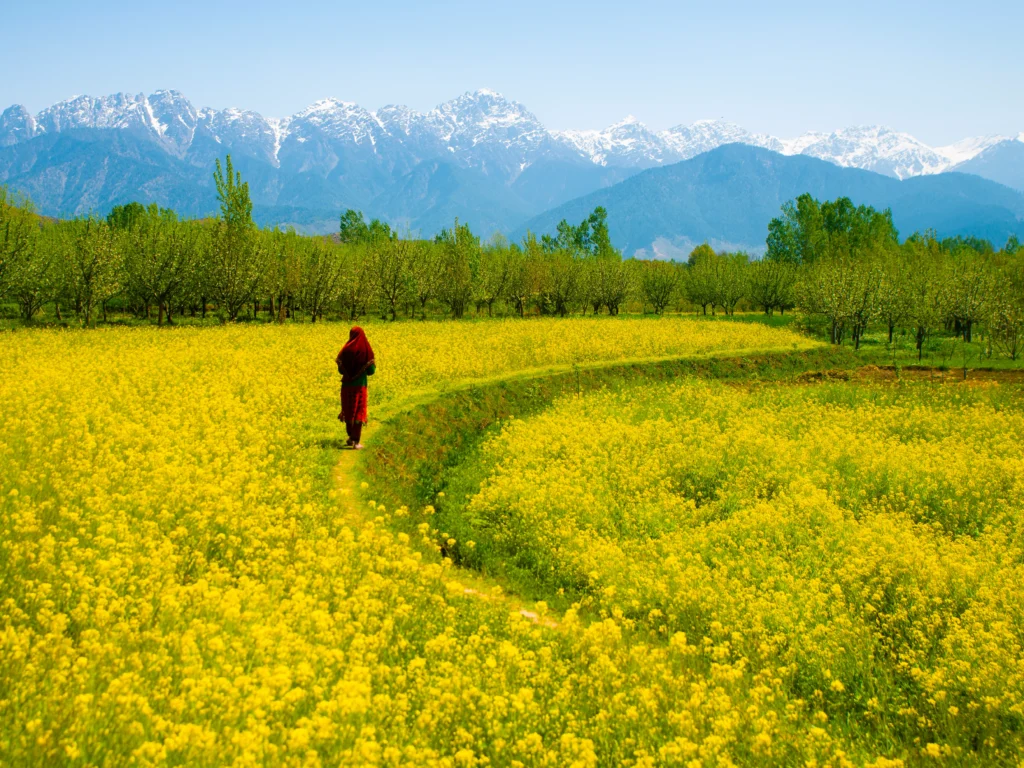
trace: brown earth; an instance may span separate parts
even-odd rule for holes
[[[854,370],[833,370],[805,372],[795,377],[795,383],[808,384],[823,382],[858,381],[887,381],[894,382],[903,380],[924,381],[932,381],[938,383],[989,383],[1024,384],[1024,369],[1004,370],[985,368],[969,368],[965,371],[961,368],[941,368],[926,366],[905,366],[901,367],[868,365]]]

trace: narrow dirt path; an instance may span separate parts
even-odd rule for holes
[[[371,444],[364,451],[344,450],[333,470],[333,486],[336,493],[336,510],[344,522],[356,529],[364,525],[369,521],[367,501],[362,498],[364,490],[361,486],[359,464],[366,450],[372,450],[372,428],[364,428],[364,438]],[[458,581],[463,584],[463,594],[478,599],[501,603],[508,608],[509,613],[514,613],[538,625],[553,629],[559,627],[559,622],[553,617],[525,607],[517,597],[506,592],[496,581],[476,572],[458,568]]]
[[[1024,371],[969,369],[966,383],[961,370],[943,370],[921,366],[905,367],[898,370],[888,366],[866,365],[856,369],[807,371],[792,378],[790,384],[811,385],[823,382],[895,382],[901,380],[929,380],[948,384],[965,383],[969,386],[992,382],[1024,383]],[[368,451],[373,451],[373,433],[380,423],[380,419],[363,430],[368,446],[365,451],[343,450],[333,470],[333,484],[336,495],[336,509],[343,520],[357,530],[371,521],[365,490],[362,486],[360,466]],[[463,594],[482,600],[499,601],[507,606],[509,610],[542,627],[557,628],[560,622],[546,614],[526,608],[516,595],[506,592],[496,580],[480,573],[466,569],[457,569],[459,583],[463,585]],[[524,371],[488,380],[467,382],[461,386],[471,387],[505,379],[539,377],[565,371],[555,368]],[[387,418],[441,394],[419,393],[400,404],[393,403],[381,413],[380,418]],[[589,367],[601,367],[636,363],[632,360],[602,362]]]

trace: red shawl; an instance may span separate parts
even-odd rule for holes
[[[374,363],[374,353],[365,333],[361,327],[356,326],[351,329],[348,342],[343,346],[336,359],[339,372],[343,375],[342,384],[349,383],[362,376],[368,367]]]

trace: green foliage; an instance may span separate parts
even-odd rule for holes
[[[355,244],[375,242],[379,240],[391,240],[397,238],[397,233],[393,232],[389,225],[375,218],[367,223],[362,212],[351,209],[348,209],[341,215],[339,233],[340,242]]]
[[[240,172],[234,171],[230,155],[226,156],[225,170],[222,167],[219,159],[215,160],[214,180],[217,192],[217,198],[221,207],[221,221],[230,228],[241,230],[254,227],[252,216],[252,203],[249,192],[248,183],[242,181]]]
[[[655,314],[662,314],[675,298],[682,282],[684,275],[682,266],[669,262],[655,262],[643,265],[640,274],[640,288],[645,303],[650,305]]]
[[[752,304],[763,310],[766,315],[771,316],[777,311],[782,313],[795,306],[795,290],[798,274],[796,263],[791,261],[765,258],[751,264],[749,274],[749,297]]]
[[[77,316],[87,327],[95,323],[95,309],[121,290],[122,266],[122,253],[116,248],[113,232],[105,222],[92,218],[84,218],[73,222],[71,226],[64,229],[58,245],[62,252],[60,263],[63,270],[60,295],[72,305]]]
[[[220,160],[216,161],[214,178],[221,207],[221,215],[213,232],[211,255],[207,277],[209,290],[212,296],[223,309],[228,320],[235,321],[243,309],[255,301],[264,278],[266,252],[252,219],[252,205],[247,182],[243,182],[240,173],[234,172],[229,154],[226,160],[226,169],[222,171]]]
[[[555,237],[544,235],[541,240],[544,250],[549,252],[564,251],[577,256],[591,256],[621,258],[621,254],[611,245],[607,223],[607,211],[599,206],[585,219],[578,225],[574,226],[564,219],[557,225]]]
[[[221,321],[356,319],[371,312],[385,318],[447,316],[617,314],[623,310],[663,313],[670,309],[731,316],[757,309],[769,317],[800,308],[807,328],[823,328],[832,342],[860,345],[870,326],[882,326],[890,349],[911,338],[920,356],[931,339],[942,334],[980,345],[988,359],[1018,359],[1017,320],[1024,295],[1024,251],[1013,237],[998,252],[986,241],[970,238],[937,238],[934,232],[916,233],[900,243],[889,212],[854,205],[847,199],[821,202],[805,194],[786,204],[769,229],[767,255],[761,260],[699,244],[682,264],[624,259],[610,244],[607,212],[599,206],[576,226],[563,221],[554,237],[539,238],[529,233],[517,244],[497,235],[485,244],[459,219],[431,241],[400,238],[389,225],[349,209],[342,214],[337,238],[307,237],[293,231],[261,230],[252,223],[249,188],[228,157],[213,173],[222,209],[216,220],[180,221],[173,211],[133,202],[116,207],[107,218],[52,222],[36,217],[29,202],[0,191],[0,300],[16,303],[23,322],[43,315],[64,323],[69,312],[89,326],[111,311],[160,324],[214,313]]]
[[[108,215],[106,219],[108,225],[117,230],[131,230],[143,225],[147,220],[160,219],[172,222],[177,221],[178,217],[175,211],[165,208],[159,208],[155,203],[145,207],[140,203],[134,201],[123,205],[115,206]]]
[[[822,258],[853,257],[865,255],[898,244],[898,233],[894,227],[891,210],[879,212],[869,206],[854,206],[850,199],[844,197],[821,203],[807,193],[783,205],[782,215],[769,222],[766,259],[801,264],[810,264]]]
[[[453,229],[443,229],[434,242],[438,248],[440,282],[438,297],[448,308],[452,316],[457,319],[461,318],[471,303],[474,285],[480,270],[481,251],[479,237],[473,234],[468,224],[462,224],[456,219]]]
[[[26,279],[26,271],[31,269],[31,263],[35,250],[39,227],[30,202],[24,199],[9,195],[5,187],[0,187],[0,301]]]

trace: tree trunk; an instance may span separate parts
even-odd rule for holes
[[[158,307],[158,327],[161,327],[163,324],[164,311],[164,307],[163,302],[159,302]]]

